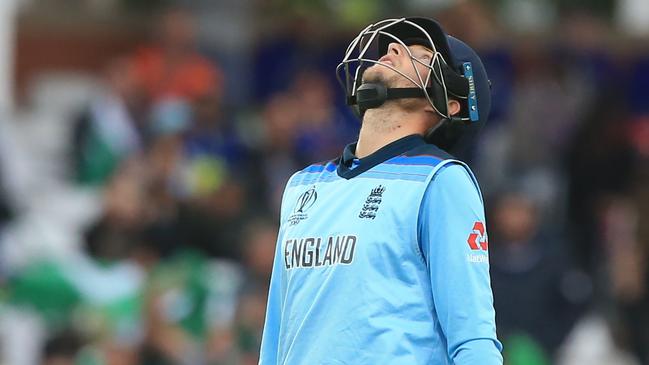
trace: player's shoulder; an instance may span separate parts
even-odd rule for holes
[[[478,191],[480,190],[478,182],[470,167],[464,162],[444,150],[433,144],[425,144],[416,147],[404,154],[402,159],[404,163],[429,165],[431,169],[431,181],[435,181],[447,184],[456,184],[474,188]]]
[[[429,184],[428,188],[438,189],[459,197],[475,196],[471,192],[475,192],[480,201],[482,200],[481,195],[481,190],[477,179],[469,166],[465,163],[456,159],[446,159],[444,162],[437,166]]]
[[[293,187],[299,185],[310,184],[316,182],[326,181],[334,179],[337,177],[336,171],[340,162],[340,157],[336,157],[336,158],[311,164],[293,174],[287,183],[287,187]]]
[[[456,160],[453,156],[433,144],[421,144],[409,150],[404,153],[389,160],[389,163],[397,164],[407,166],[426,166],[435,167],[441,163],[448,160]]]
[[[413,147],[409,150],[387,160],[381,164],[381,171],[385,170],[392,174],[398,174],[409,180],[417,179],[419,181],[424,182],[429,180],[430,176],[435,174],[435,171],[450,161],[454,161],[454,157],[434,145],[428,144],[421,144]]]
[[[331,172],[335,172],[339,163],[341,157],[336,157],[336,158],[319,162],[314,163],[296,172],[296,175],[312,173]]]
[[[455,160],[456,158],[447,152],[440,148],[434,144],[427,143],[425,144],[421,144],[406,152],[404,155],[408,157],[428,157],[431,162],[436,161],[451,160]]]

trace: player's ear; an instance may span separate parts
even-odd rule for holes
[[[448,106],[447,108],[449,115],[457,115],[460,111],[461,107],[460,103],[456,100],[450,99],[448,102]]]
[[[449,99],[448,104],[448,108],[447,110],[450,116],[456,115],[460,112],[461,108],[461,107],[460,103],[456,100],[452,99]],[[435,110],[427,103],[426,108],[425,106],[425,111],[431,113],[436,114]]]

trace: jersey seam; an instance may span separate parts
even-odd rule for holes
[[[452,164],[456,164],[463,167],[476,189],[482,205],[484,205],[482,194],[476,178],[470,168],[465,162],[455,159],[448,159],[440,162],[431,172],[425,183],[425,187],[419,201],[419,206],[417,212],[417,217],[415,229],[416,236],[416,250],[422,260],[426,265],[428,264],[426,258],[421,249],[419,233],[420,215],[424,197],[429,186],[433,181],[438,172],[444,167],[450,166]]]
[[[415,241],[415,250],[421,261],[426,265],[428,265],[428,261],[422,251],[421,243],[421,239],[419,236],[420,217],[421,213],[424,196],[425,196],[429,186],[432,182],[434,178],[440,170],[444,167],[457,162],[463,164],[461,161],[453,159],[447,159],[443,160],[432,169],[427,178],[424,182],[424,190],[423,188],[421,194],[419,197],[419,202],[416,213],[417,217],[414,227]]]

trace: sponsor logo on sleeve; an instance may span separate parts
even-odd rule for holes
[[[467,242],[472,252],[467,255],[468,262],[488,262],[488,255],[486,254],[488,250],[488,236],[485,229],[484,223],[480,221],[476,221],[473,226],[472,231],[467,238]]]

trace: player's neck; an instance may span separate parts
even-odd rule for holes
[[[425,130],[425,121],[422,115],[394,108],[379,108],[375,109],[369,109],[365,113],[360,131],[355,153],[358,158],[363,158],[375,152],[390,143],[409,135],[416,134],[423,134]]]

